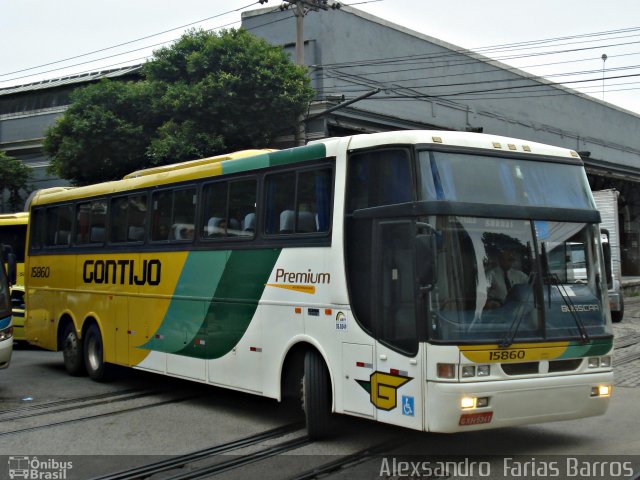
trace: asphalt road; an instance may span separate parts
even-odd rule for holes
[[[345,417],[341,419],[339,436],[325,442],[307,442],[296,407],[249,395],[123,368],[113,383],[95,383],[84,377],[70,377],[64,371],[61,354],[29,348],[17,348],[10,369],[0,372],[0,479],[7,478],[10,466],[20,465],[20,458],[37,459],[38,472],[64,474],[68,480],[91,478],[219,446],[227,449],[221,454],[185,459],[168,473],[152,474],[134,478],[315,478],[300,475],[343,459],[350,454],[358,454],[350,463],[327,473],[332,478],[491,478],[556,477],[554,467],[567,478],[630,478],[640,474],[640,437],[637,411],[640,403],[640,297],[627,298],[624,322],[614,325],[616,350],[614,354],[615,386],[610,408],[604,416],[572,421],[451,435],[420,433]],[[443,472],[432,469],[444,458],[454,461]],[[270,438],[261,437],[266,432],[274,432]],[[262,453],[273,448],[273,456]],[[61,469],[68,462],[74,468]],[[238,439],[248,443],[236,446]],[[131,472],[120,478],[133,478]],[[370,448],[382,445],[379,452]],[[363,450],[374,456],[362,456]]]

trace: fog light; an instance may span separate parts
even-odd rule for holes
[[[478,366],[477,371],[477,375],[480,377],[489,376],[490,374],[490,366],[488,365],[481,365],[483,366]]]
[[[607,397],[611,395],[611,386],[605,385],[600,385],[602,386],[592,387],[591,392],[591,396],[594,397]]]
[[[597,357],[592,357],[588,359],[588,368],[598,368],[600,365],[600,359]]]
[[[611,387],[609,386],[599,386],[598,389],[599,396],[610,396],[611,392]]]
[[[604,356],[606,357],[601,357],[600,362],[600,366],[603,367],[611,367],[611,357],[609,356]]]
[[[476,399],[476,407],[478,408],[487,407],[489,403],[489,398],[487,397],[481,397]]]
[[[464,409],[471,409],[475,407],[475,405],[476,399],[472,397],[463,397],[460,402],[461,408]]]
[[[475,366],[463,366],[461,372],[461,376],[464,378],[472,377],[475,376],[476,370]]]
[[[452,364],[438,363],[437,366],[437,375],[439,378],[454,379],[456,376],[456,365]]]

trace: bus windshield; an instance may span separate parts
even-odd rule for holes
[[[598,232],[596,226],[583,223],[575,223],[453,216],[437,216],[425,220],[436,227],[437,249],[437,282],[431,292],[429,331],[431,340],[451,342],[466,341],[490,341],[507,345],[517,341],[576,339],[586,340],[590,337],[610,334],[610,328],[605,321],[603,287],[604,276],[601,264]]]
[[[582,166],[568,163],[557,163],[473,154],[431,151],[419,151],[418,156],[420,167],[420,191],[423,200],[442,200],[472,203],[584,209],[595,209],[586,175]]]

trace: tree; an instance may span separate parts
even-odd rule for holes
[[[27,183],[31,177],[31,169],[19,160],[9,156],[4,152],[0,150],[0,195],[4,196],[7,190],[9,194],[8,203],[9,208],[14,211],[21,210],[23,199],[21,191],[28,191],[28,187]]]
[[[304,68],[294,65],[281,48],[275,47],[243,30],[230,30],[217,33],[194,30],[182,36],[174,45],[155,51],[154,59],[144,65],[142,72],[143,80],[138,82],[104,80],[74,93],[70,107],[56,125],[47,132],[44,149],[52,158],[52,171],[75,184],[84,184],[118,178],[133,170],[220,154],[236,150],[269,146],[275,137],[295,131],[299,116],[307,109],[314,94]]]
[[[144,82],[122,82],[103,80],[101,82],[76,90],[72,94],[69,108],[56,124],[47,130],[44,142],[44,151],[53,158],[48,171],[68,180],[73,184],[81,185],[119,178],[143,164],[145,153],[153,132],[153,125],[146,112],[145,102],[150,102],[148,85]]]

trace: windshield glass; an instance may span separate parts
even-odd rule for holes
[[[601,284],[602,279],[597,230],[594,226],[582,223],[574,223],[452,216],[435,216],[423,219],[436,228],[437,250],[437,281],[430,293],[430,339],[446,341],[487,341],[505,344],[521,341],[582,338],[610,333],[606,322]]]
[[[422,200],[445,200],[461,202],[565,208],[594,209],[587,178],[583,166],[576,164],[547,162],[538,160],[530,160],[448,152],[422,151],[418,153],[420,177],[420,191]],[[476,187],[483,184],[483,188]]]

